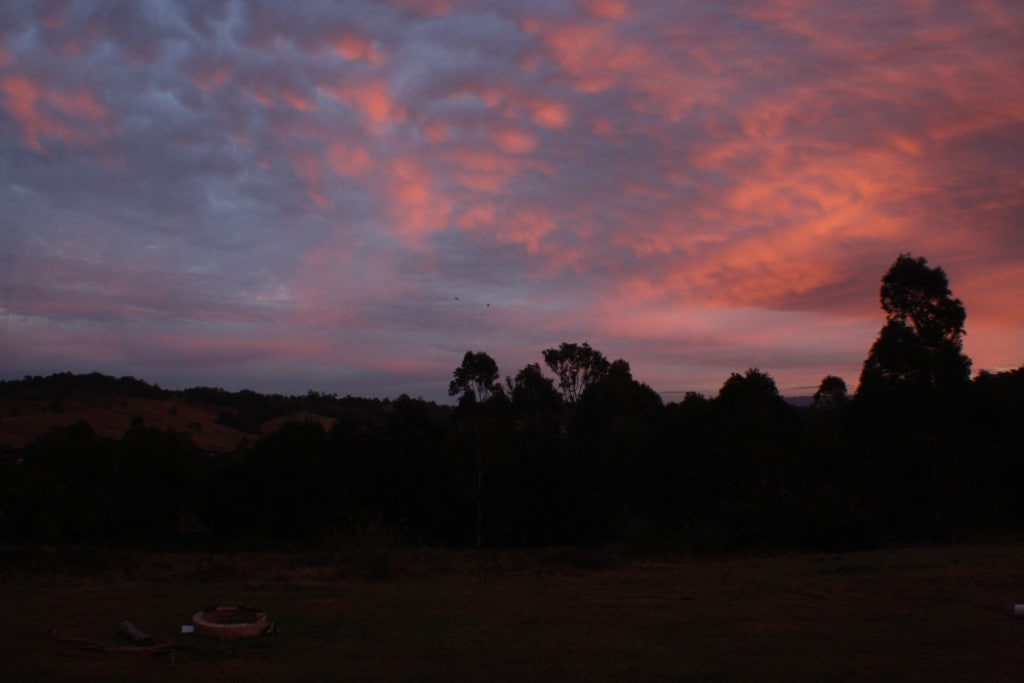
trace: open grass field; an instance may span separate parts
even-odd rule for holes
[[[1024,681],[1024,621],[1013,618],[1012,604],[1024,601],[1024,543],[999,542],[975,545],[897,549],[858,553],[635,560],[595,551],[568,550],[474,553],[389,549],[318,555],[133,555],[84,550],[62,551],[4,549],[0,557],[0,680],[205,681],[251,680],[370,681]],[[239,604],[265,608],[280,632],[257,640],[222,642],[181,635],[179,630],[199,607]],[[127,618],[162,642],[175,642],[175,654],[148,655],[88,650],[53,636],[119,645],[117,627]]]
[[[0,400],[0,443],[15,448],[21,448],[52,429],[65,427],[79,421],[88,422],[99,436],[120,439],[136,417],[141,417],[145,425],[156,428],[187,432],[198,446],[209,451],[222,452],[234,449],[242,438],[253,436],[216,422],[222,408],[199,402],[189,403],[176,399],[158,399],[110,397],[76,398],[61,400],[59,411],[53,411],[51,401],[15,400]]]
[[[66,398],[59,402],[59,410],[54,410],[52,401],[20,399],[0,399],[0,444],[19,449],[53,429],[66,427],[79,421],[86,421],[100,437],[120,439],[135,418],[141,418],[144,425],[159,429],[187,433],[197,446],[209,452],[224,452],[234,449],[242,439],[253,440],[259,437],[219,423],[218,418],[224,407],[201,402],[190,402],[175,398],[161,399],[113,397]],[[304,412],[299,412],[269,420],[259,426],[262,434],[272,433],[289,421],[316,420],[329,430],[334,423],[333,419]]]

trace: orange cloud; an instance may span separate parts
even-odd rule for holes
[[[491,133],[491,138],[495,145],[504,152],[515,155],[526,154],[536,149],[538,143],[536,138],[532,135],[523,130],[508,128],[504,128]]]
[[[351,34],[343,34],[333,39],[332,43],[336,52],[345,59],[351,61],[360,61],[365,62],[372,66],[379,66],[383,61],[383,55],[377,49],[371,41],[362,36]]]
[[[508,156],[483,149],[468,146],[444,148],[436,151],[437,157],[450,166],[457,181],[465,188],[476,191],[493,193],[502,190],[516,176],[528,169],[543,171],[548,170],[544,162],[528,156]]]
[[[43,86],[23,75],[8,75],[0,80],[0,91],[4,96],[8,110],[21,128],[23,143],[37,151],[43,151],[42,137],[52,138],[66,143],[83,144],[91,140],[92,134],[83,124],[106,124],[107,112],[91,92],[84,90],[69,92]]]
[[[309,324],[325,353],[337,355],[341,327],[366,337],[344,337],[367,367],[385,367],[395,328],[416,329],[417,342],[439,354],[457,342],[460,318],[410,318],[412,292],[451,303],[448,288],[479,289],[507,319],[494,321],[492,340],[557,339],[566,328],[586,329],[601,349],[643,363],[595,338],[613,339],[643,356],[650,340],[663,358],[680,359],[669,347],[689,343],[761,353],[772,344],[777,357],[841,346],[862,359],[880,323],[876,282],[896,254],[908,250],[944,267],[969,310],[967,352],[985,354],[978,366],[1019,364],[1021,269],[1008,264],[1019,252],[1021,123],[1024,119],[1020,50],[1023,16],[1014,3],[970,0],[924,11],[917,0],[866,13],[855,4],[813,8],[810,0],[784,0],[760,5],[589,0],[559,4],[511,3],[493,12],[477,2],[399,0],[372,17],[308,9],[239,12],[210,6],[153,26],[149,12],[97,16],[78,9],[66,18],[24,10],[37,25],[0,44],[0,103],[11,140],[37,152],[75,144],[88,150],[66,149],[45,167],[15,159],[7,211],[68,252],[61,211],[86,190],[94,191],[81,221],[95,238],[97,274],[66,284],[73,296],[51,287],[45,307],[73,318],[167,316],[148,271],[193,275],[198,253],[234,304],[193,297],[188,320],[280,318],[286,326]],[[132,224],[137,217],[223,228],[214,244],[190,244],[191,235],[150,247],[149,226]],[[152,268],[131,277],[103,271],[117,259],[152,252]],[[253,284],[253,263],[286,284],[293,299]],[[148,121],[103,146],[117,102],[121,120]],[[249,248],[244,235],[278,236],[281,222],[298,230],[279,243]],[[144,159],[130,152],[122,168],[147,175],[138,179],[98,165],[139,148],[151,151]],[[436,254],[433,235],[455,229],[468,235],[444,242],[465,252]],[[180,95],[190,114],[146,99],[154,91]],[[139,90],[101,100],[95,79]],[[545,301],[535,327],[525,312],[535,298]],[[31,283],[43,269],[24,269],[9,281]],[[240,93],[268,109],[249,116],[252,102],[230,105]],[[716,376],[760,362],[755,354]],[[477,286],[478,263],[494,266]],[[122,196],[137,181],[145,191]],[[236,31],[216,30],[228,18]]]
[[[106,115],[106,111],[89,90],[82,90],[72,93],[57,90],[49,93],[49,98],[63,114],[80,119],[85,119],[89,121],[101,121]]]
[[[290,106],[294,109],[303,112],[307,112],[313,109],[315,105],[315,100],[313,96],[305,94],[301,94],[293,92],[286,91],[281,93],[281,98]]]
[[[35,111],[36,105],[40,98],[40,88],[27,77],[15,76],[8,76],[0,80],[0,89],[5,95],[8,105],[8,110],[23,129],[23,140],[33,148],[41,151],[41,146],[38,139],[40,134],[45,131],[46,122],[36,121]]]
[[[442,120],[436,120],[427,123],[424,127],[423,132],[427,140],[433,143],[440,143],[449,140],[450,126]]]
[[[308,112],[314,109],[316,105],[316,91],[301,91],[294,88],[281,88],[275,85],[267,83],[259,83],[243,89],[247,95],[265,109],[278,109],[286,107],[301,112]],[[197,78],[197,84],[208,90],[212,86],[219,85],[218,81],[221,77],[216,70],[203,82]]]
[[[503,241],[525,245],[529,254],[535,254],[543,251],[543,239],[556,228],[556,222],[550,215],[539,209],[522,208],[512,213],[504,224],[499,227],[498,235]]]
[[[390,209],[396,232],[412,242],[417,242],[423,235],[440,230],[447,226],[452,212],[453,204],[452,200],[443,194],[434,190],[434,178],[430,171],[416,156],[409,155],[396,160],[390,166],[390,182],[385,200]]]
[[[404,110],[392,98],[386,81],[379,80],[361,83],[347,82],[328,84],[321,87],[334,98],[350,105],[360,111],[367,122],[377,128],[404,121],[406,117]]]
[[[618,19],[624,17],[627,11],[627,3],[622,0],[589,0],[585,5],[588,12],[591,16],[604,19]]]
[[[968,314],[966,323],[967,333],[964,344],[964,352],[975,361],[975,370],[997,371],[1021,367],[1024,362],[1020,352],[1024,345],[1024,310],[1020,305],[1020,297],[1008,293],[1008,283],[1024,282],[1024,265],[1011,266],[975,262],[964,263],[962,268],[945,266],[954,295],[962,299]]]
[[[571,119],[570,111],[567,105],[561,102],[553,100],[535,100],[530,102],[526,105],[531,111],[533,122],[542,127],[552,129],[561,129],[567,127]]]
[[[568,24],[563,26],[549,29],[544,37],[561,67],[574,79],[577,89],[587,93],[599,93],[613,86],[620,74],[622,48],[615,33],[607,26],[578,24]]]
[[[680,88],[692,91],[694,84],[685,82],[680,76],[679,65],[658,57],[646,42],[618,30],[615,24],[567,23],[544,25],[539,31],[557,64],[571,78],[576,89],[587,94],[601,93],[618,84],[627,84],[641,92],[664,99],[664,90],[674,91]]]
[[[495,226],[497,215],[497,206],[491,202],[484,203],[474,203],[461,210],[455,224],[464,229],[472,229],[478,227],[491,228]]]

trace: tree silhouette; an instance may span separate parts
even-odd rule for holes
[[[873,496],[881,508],[880,514],[907,533],[938,540],[948,540],[963,512],[963,470],[974,466],[966,463],[963,435],[969,431],[963,423],[966,414],[971,361],[961,352],[966,314],[962,302],[952,296],[944,270],[927,266],[927,260],[902,253],[883,277],[879,300],[887,318],[864,363],[856,396],[857,411],[864,416],[863,428],[859,429],[860,452],[874,455],[866,482],[875,489]]]
[[[813,407],[820,409],[830,409],[842,404],[848,399],[848,391],[846,383],[842,378],[832,375],[827,375],[822,380],[818,388],[813,397]]]
[[[485,352],[467,352],[460,367],[455,369],[449,388],[449,395],[460,395],[459,407],[453,416],[453,436],[464,455],[469,455],[475,466],[473,493],[475,512],[475,534],[477,548],[483,545],[485,507],[488,499],[485,478],[490,465],[499,459],[499,455],[506,442],[507,418],[509,411],[509,401],[498,380],[499,374],[496,362]]]
[[[732,542],[785,544],[793,542],[791,512],[795,474],[798,467],[798,438],[799,422],[796,409],[783,399],[773,378],[755,367],[742,374],[734,373],[725,381],[715,399],[715,426],[714,447],[721,461],[720,476],[728,486],[729,496],[718,513],[732,525]]]
[[[516,374],[515,378],[507,377],[506,382],[512,405],[512,411],[524,430],[545,432],[557,430],[561,418],[562,397],[554,387],[553,380],[543,375],[538,363],[530,363]]]
[[[748,412],[766,407],[770,408],[782,404],[783,400],[772,377],[756,368],[750,368],[742,375],[733,372],[720,389],[717,398],[719,404],[742,411]]]
[[[962,352],[962,342],[966,312],[961,301],[952,297],[947,277],[942,268],[929,268],[925,258],[914,258],[908,254],[901,254],[882,279],[880,298],[887,319],[863,366],[857,395],[877,397],[911,393],[915,396],[936,390],[962,388],[969,377],[971,362]]]
[[[629,364],[625,360],[619,359],[611,364],[607,373],[587,387],[580,398],[572,424],[573,432],[592,438],[606,438],[613,434],[634,434],[649,427],[650,417],[662,407],[661,398],[653,389],[633,378]]]
[[[656,470],[656,428],[663,406],[660,396],[651,388],[633,378],[629,364],[625,360],[619,359],[611,363],[607,372],[584,389],[569,420],[570,454],[573,472],[569,494],[573,502],[574,527],[579,538],[607,538],[639,544],[649,529],[652,506],[650,481]]]
[[[539,363],[530,363],[512,377],[505,378],[510,400],[511,422],[507,442],[510,451],[499,465],[505,501],[506,515],[510,523],[507,537],[521,544],[534,545],[551,539],[557,525],[554,520],[561,517],[557,511],[565,501],[560,456],[564,447],[563,435],[561,431],[563,407],[562,398],[552,379],[543,375]]]
[[[590,347],[586,341],[580,344],[563,342],[557,349],[549,348],[542,352],[545,363],[557,377],[566,404],[576,404],[585,388],[606,374],[610,367],[610,363],[602,353]]]
[[[498,368],[494,359],[485,352],[475,352],[467,351],[460,366],[453,371],[453,378],[449,385],[449,395],[453,396],[460,395],[460,402],[485,402],[493,395],[501,391]]]

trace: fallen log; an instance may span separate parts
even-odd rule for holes
[[[173,653],[176,648],[176,643],[171,642],[142,646],[123,646],[109,645],[89,639],[60,637],[55,631],[53,637],[56,643],[77,645],[86,650],[102,652],[159,655]]]
[[[127,620],[123,620],[119,626],[119,633],[123,636],[137,645],[142,646],[152,646],[154,641],[152,636],[142,631],[135,625],[131,622]]]

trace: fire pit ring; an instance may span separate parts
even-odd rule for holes
[[[221,639],[251,638],[271,634],[275,627],[268,619],[264,610],[245,607],[227,606],[219,607],[205,608],[193,615],[192,621],[195,627],[195,633],[199,635]]]

